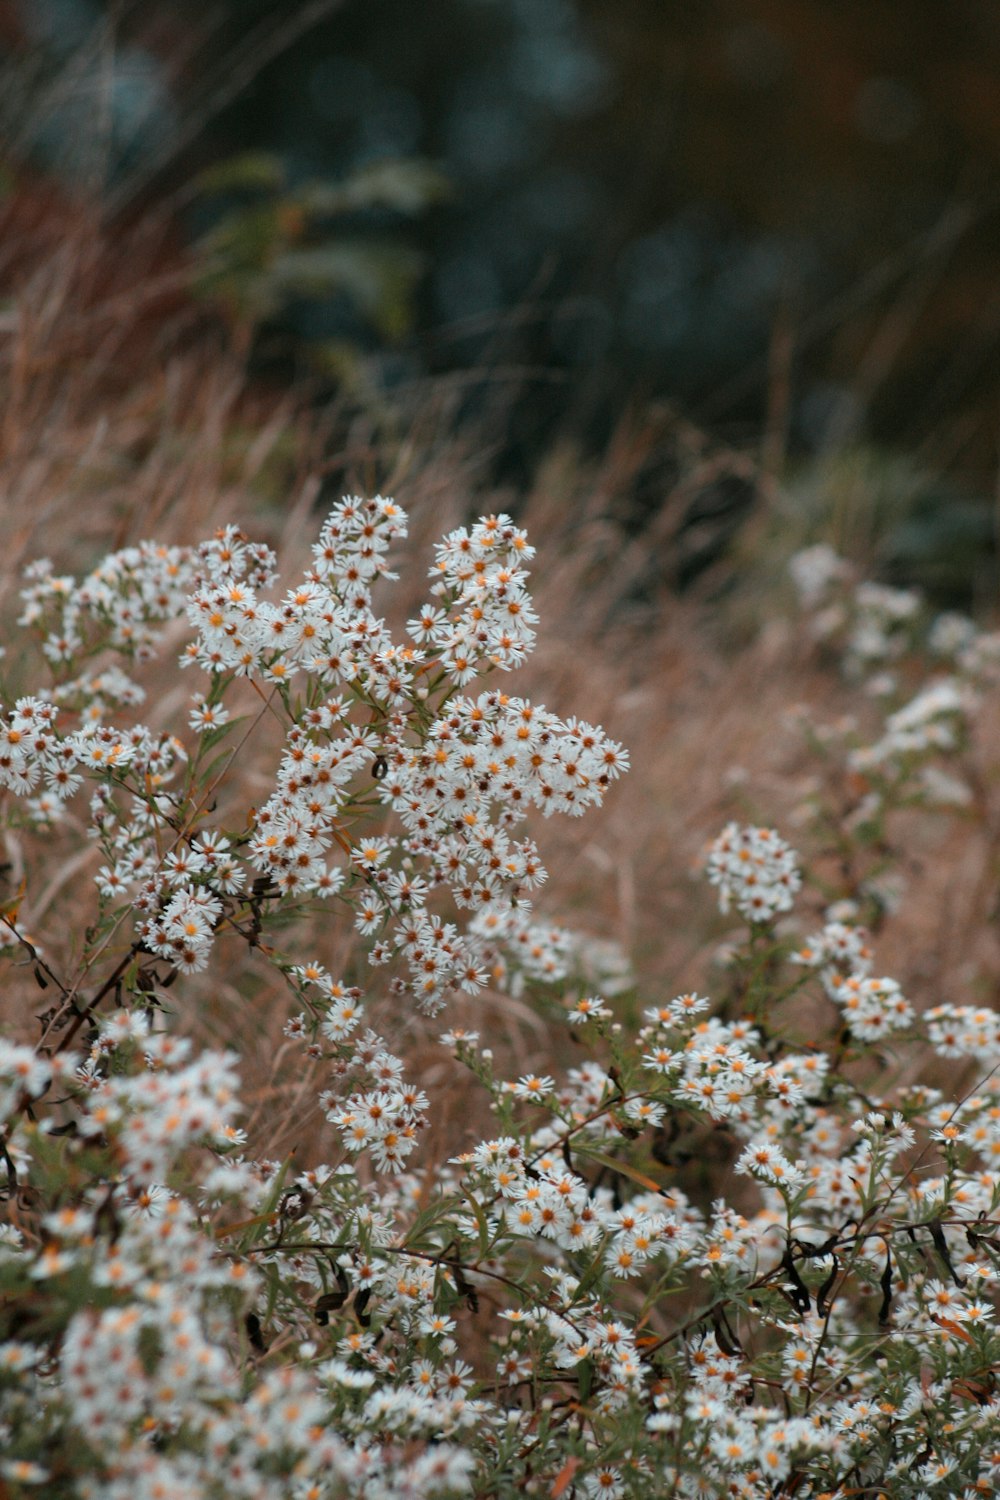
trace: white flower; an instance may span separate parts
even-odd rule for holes
[[[720,890],[720,909],[726,913],[732,903],[749,922],[769,921],[777,914],[791,909],[794,895],[801,883],[795,852],[772,830],[729,823],[710,848],[707,867],[708,880]]]

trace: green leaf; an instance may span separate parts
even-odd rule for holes
[[[282,1163],[269,1193],[258,1211],[259,1222],[254,1224],[250,1232],[243,1242],[244,1249],[260,1241],[273,1226],[268,1221],[268,1217],[276,1211],[283,1192],[286,1179],[292,1163],[292,1157],[290,1154]]]
[[[472,1193],[465,1194],[465,1199],[475,1218],[479,1236],[478,1259],[485,1259],[489,1253],[490,1239],[489,1225],[482,1206]]]
[[[577,1154],[627,1178],[648,1191],[652,1191],[665,1196],[669,1195],[669,1189],[652,1178],[621,1160],[589,1148],[577,1147]]]
[[[202,172],[195,180],[194,187],[196,192],[204,196],[243,191],[264,191],[277,192],[283,187],[285,180],[284,166],[279,156],[265,152],[246,152],[229,158]]]
[[[232,720],[223,725],[210,729],[201,736],[200,742],[202,753],[206,753],[219,743],[233,730],[245,721],[246,716]]]
[[[588,1295],[591,1289],[601,1278],[605,1270],[604,1261],[604,1252],[607,1241],[606,1237],[601,1241],[596,1253],[578,1283],[572,1300],[573,1304],[578,1304]]]

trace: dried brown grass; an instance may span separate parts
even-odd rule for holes
[[[7,307],[0,328],[3,550],[0,567],[9,645],[8,686],[28,691],[34,670],[9,633],[23,563],[43,553],[79,574],[107,550],[149,535],[189,542],[234,518],[278,548],[287,575],[304,561],[321,516],[321,486],[393,492],[411,515],[412,533],[398,560],[403,581],[384,598],[395,620],[421,601],[431,543],[446,529],[479,512],[514,507],[539,551],[533,589],[542,621],[538,651],[518,680],[517,691],[605,725],[632,752],[633,770],[599,812],[580,821],[540,823],[537,833],[552,877],[539,902],[544,913],[623,946],[635,965],[640,1002],[715,984],[711,955],[723,931],[709,892],[695,878],[703,845],[730,816],[775,824],[795,842],[799,809],[818,773],[787,713],[797,703],[828,720],[859,707],[788,623],[766,557],[743,557],[726,600],[680,599],[665,586],[676,566],[677,519],[697,477],[737,463],[758,486],[758,508],[777,504],[774,484],[762,481],[753,458],[704,447],[638,538],[623,529],[630,485],[664,430],[625,423],[603,463],[587,464],[570,449],[555,448],[527,496],[497,494],[484,481],[475,434],[457,427],[446,388],[428,388],[390,419],[318,409],[301,392],[264,390],[248,379],[243,354],[184,294],[184,267],[163,227],[144,224],[112,241],[91,213],[52,197],[8,204],[0,282]],[[944,1000],[993,1002],[1000,968],[994,916],[998,845],[997,716],[991,710],[972,749],[981,805],[966,820],[901,820],[896,832],[909,885],[905,905],[878,936],[879,968],[896,976],[920,1008]],[[281,1035],[290,1005],[260,956],[228,941],[209,975],[176,986],[183,1023],[204,1042],[239,1046],[254,1146],[272,1157],[323,1155],[332,1144],[314,1099],[324,1080]],[[447,1106],[435,1127],[443,1154],[457,1150],[477,1123],[464,1078],[432,1040],[446,1023],[483,1030],[509,1072],[557,1070],[573,1062],[572,1047],[528,1001],[486,995],[431,1023],[372,1001],[371,1018]],[[7,834],[8,883],[29,877],[22,915],[59,971],[72,972],[92,906],[90,878],[98,861],[75,824],[58,836]],[[296,936],[300,949],[340,972],[351,963],[351,929],[330,911]],[[177,679],[170,654],[144,676],[150,721],[176,724],[194,683]],[[40,999],[29,969],[21,968],[2,999],[5,1019],[27,1037]],[[243,785],[247,803],[264,797],[277,746],[265,730],[247,746]]]

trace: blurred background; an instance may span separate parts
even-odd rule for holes
[[[25,215],[40,193],[98,204],[102,229],[112,239],[153,221],[190,268],[189,293],[229,327],[259,378],[277,386],[307,379],[315,398],[400,403],[415,390],[449,389],[451,417],[488,435],[491,479],[523,490],[556,440],[605,453],[631,413],[625,525],[645,528],[707,442],[747,456],[697,488],[677,524],[682,544],[672,581],[683,589],[715,561],[773,480],[783,487],[777,518],[797,543],[834,523],[843,547],[874,553],[881,572],[960,604],[992,598],[1000,370],[1000,7],[984,0],[534,0],[116,0],[1,0],[3,189]]]

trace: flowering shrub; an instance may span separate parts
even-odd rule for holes
[[[174,1497],[675,1496],[981,1496],[1000,1485],[1000,1341],[992,1325],[1000,1255],[1000,1021],[992,1010],[908,995],[878,971],[872,927],[885,915],[884,821],[899,805],[962,803],[949,770],[997,653],[969,622],[937,621],[927,649],[950,659],[949,675],[927,682],[915,603],[854,582],[840,560],[814,550],[794,567],[815,630],[887,707],[881,737],[809,725],[818,749],[860,787],[847,808],[816,799],[806,816],[838,841],[840,885],[813,874],[775,830],[730,823],[708,848],[705,874],[741,927],[726,932],[714,994],[633,999],[584,990],[574,936],[536,919],[531,898],[546,873],[526,827],[533,812],[579,815],[602,801],[629,758],[599,727],[552,713],[500,688],[534,644],[526,536],[504,515],[453,532],[437,547],[430,601],[395,642],[373,598],[406,517],[382,497],[334,506],[303,581],[278,596],[275,557],[230,527],[197,548],[144,545],[113,554],[81,581],[31,566],[22,611],[54,673],[50,690],[8,700],[0,727],[0,774],[8,832],[40,853],[57,834],[94,851],[95,903],[86,931],[58,944],[25,926],[23,889],[0,912],[6,962],[45,992],[37,1033],[0,1042],[0,1163],[8,1216],[0,1240],[0,1493],[129,1500]],[[170,1013],[177,994],[219,976],[234,942],[280,978],[292,999],[287,1042],[326,1073],[321,1105],[340,1145],[311,1168],[255,1156],[240,1101],[239,1051],[198,1051]],[[369,1022],[378,1004],[438,1035],[454,997],[490,989],[531,996],[577,1046],[574,1065],[505,1079],[477,1032],[452,1028],[439,1039],[495,1122],[468,1150],[434,1141],[434,1089]],[[180,664],[200,674],[182,735],[135,723],[142,661],[176,647],[187,622]],[[332,972],[326,948],[296,946],[318,904],[355,933],[350,965]],[[242,780],[248,739],[280,731],[271,783],[251,790]],[[676,1181],[693,1148],[705,1158],[700,1189]],[[907,700],[887,667],[924,676]]]

